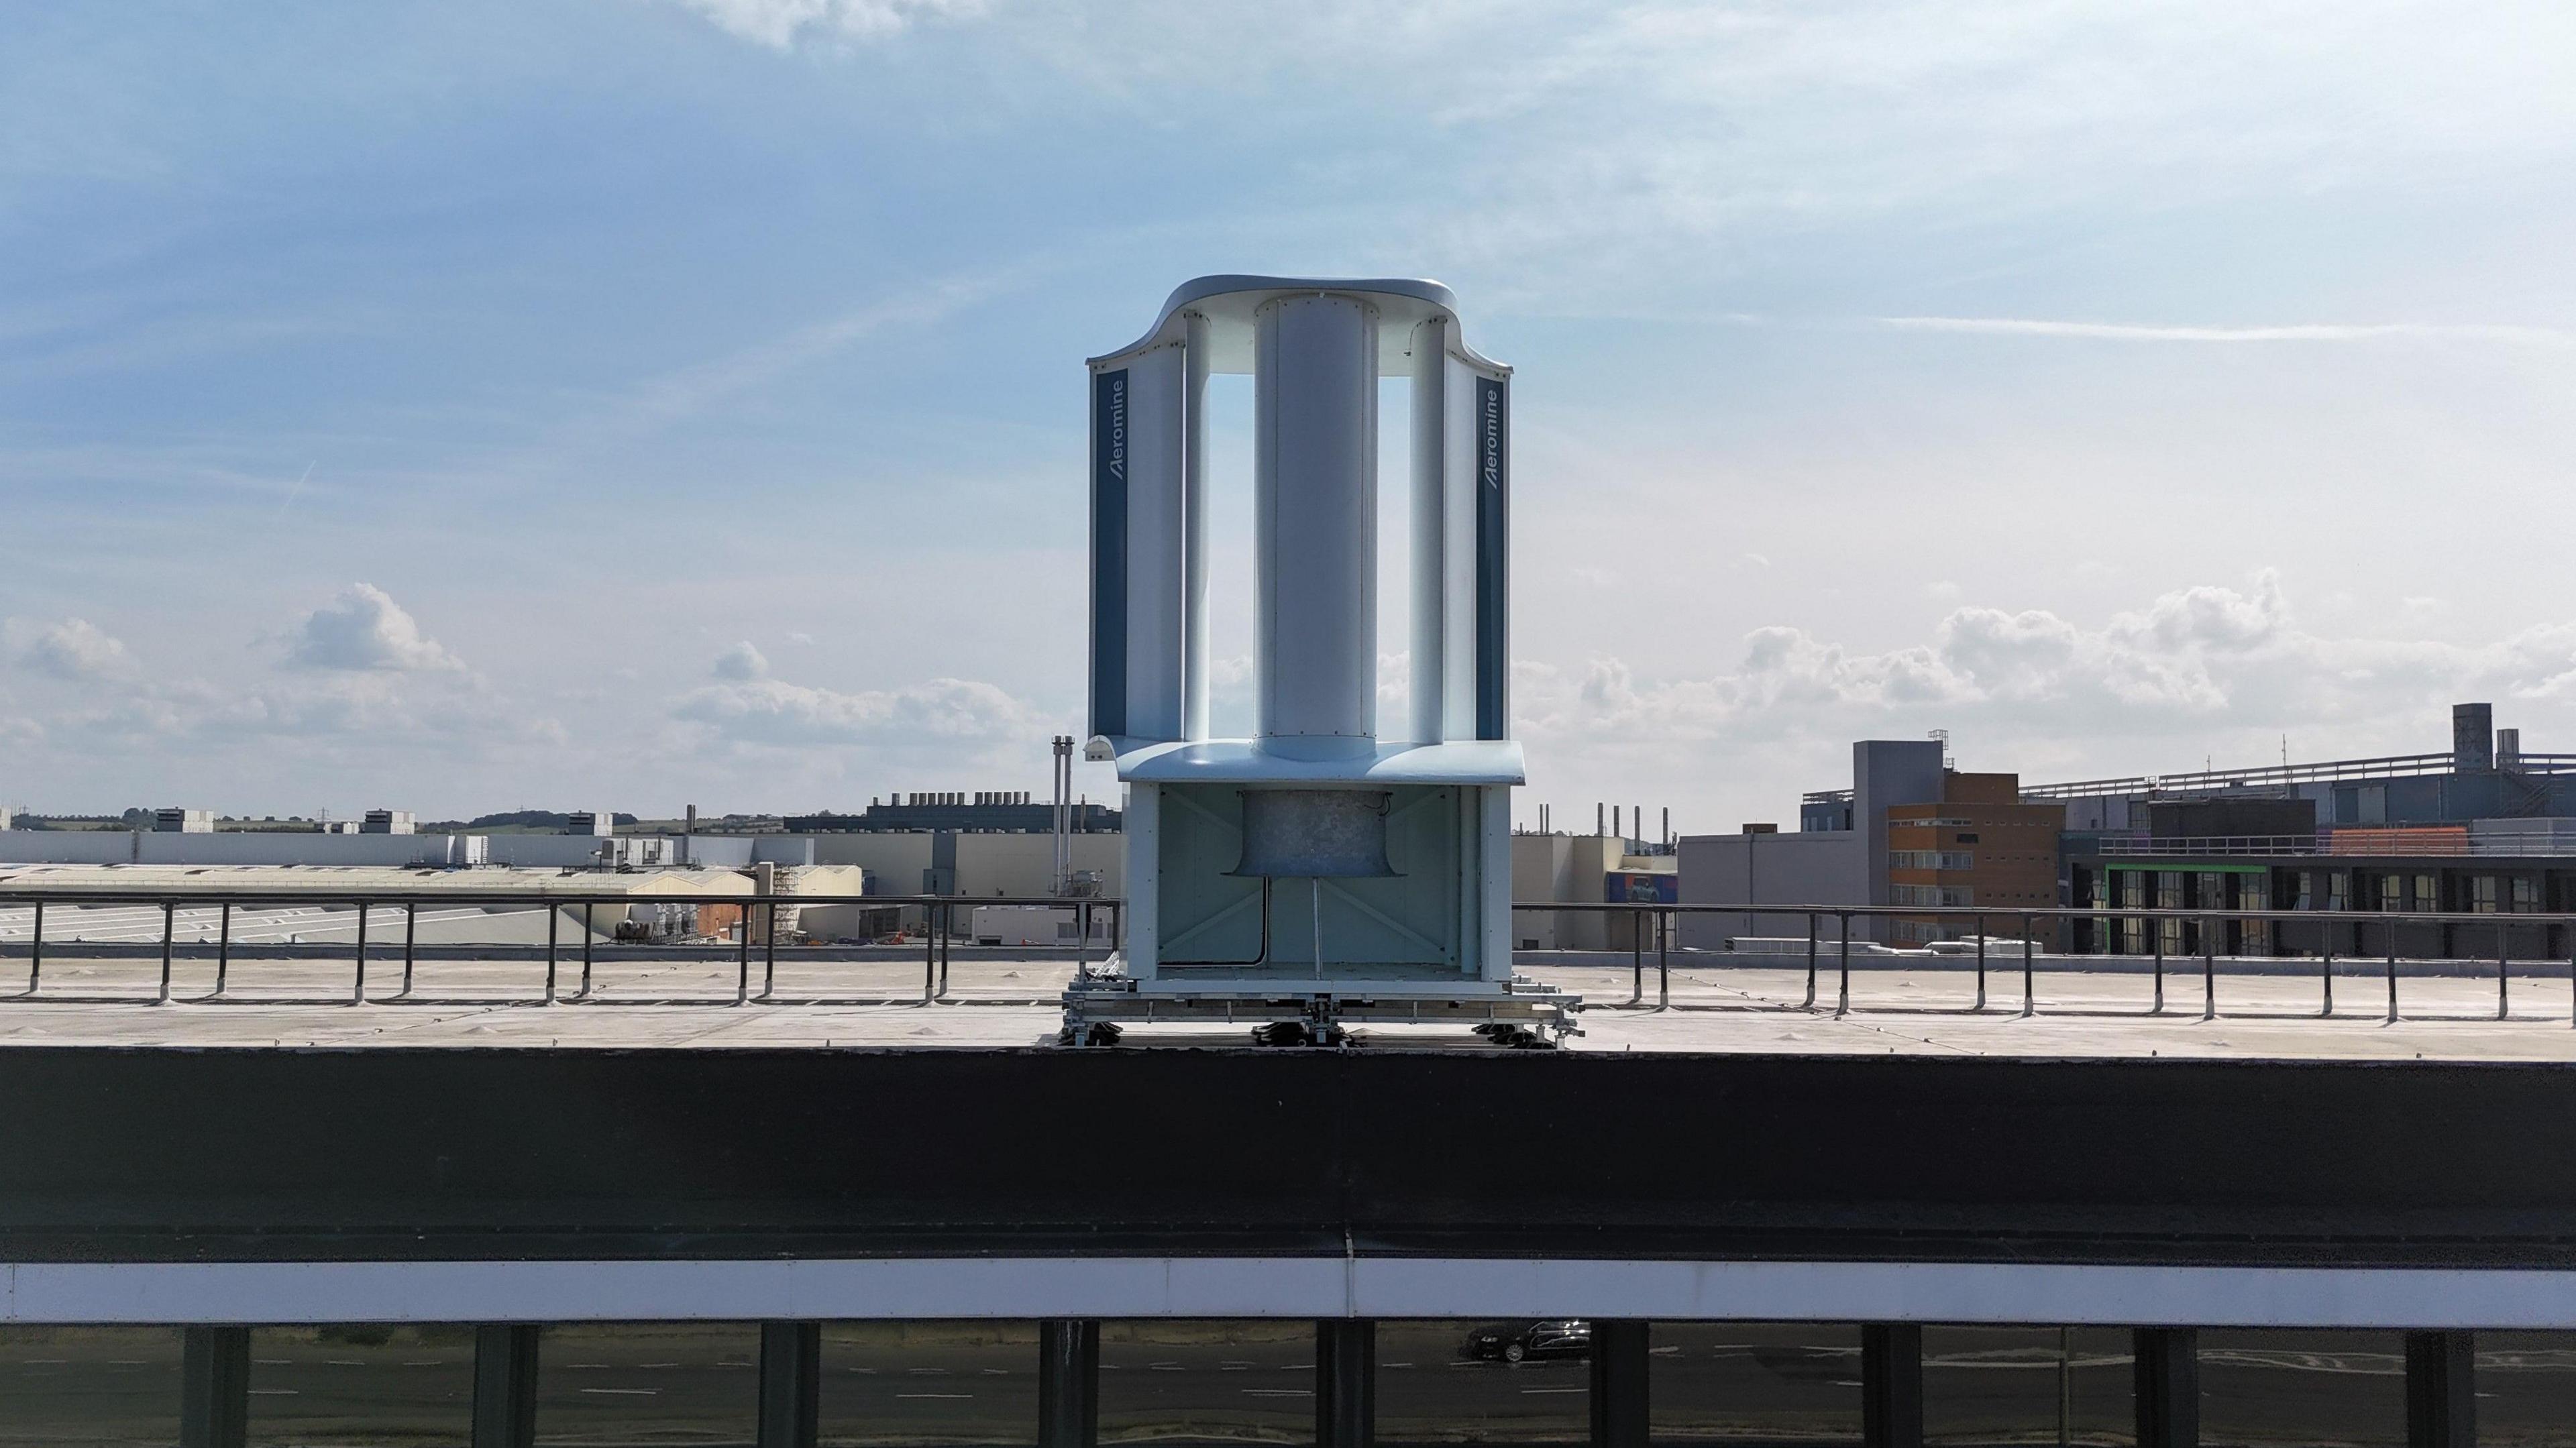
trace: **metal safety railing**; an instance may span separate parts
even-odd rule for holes
[[[1095,942],[1112,949],[1124,930],[1124,901],[1099,897],[767,894],[740,895],[543,892],[196,892],[0,889],[0,958],[24,952],[27,962],[27,987],[0,1003],[39,998],[46,963],[46,908],[53,906],[59,926],[64,910],[127,908],[159,912],[157,943],[147,926],[131,944],[158,949],[160,973],[156,1004],[173,1004],[175,959],[211,944],[215,962],[214,988],[199,1000],[222,1000],[230,987],[235,956],[245,945],[234,938],[236,911],[248,909],[334,909],[352,912],[349,1005],[387,1000],[369,995],[370,965],[393,963],[389,945],[370,945],[370,919],[385,911],[401,911],[401,988],[391,1000],[413,996],[420,957],[419,916],[423,908],[546,911],[542,1004],[579,1003],[593,999],[599,911],[666,905],[741,911],[730,942],[649,941],[643,949],[735,957],[737,1005],[773,998],[778,974],[781,911],[831,907],[921,912],[925,1002],[947,994],[959,914],[981,907],[1039,907],[1072,914],[1076,969],[1088,970]],[[577,915],[579,990],[566,997],[559,988],[568,962],[563,930],[566,915]],[[178,939],[181,910],[213,911],[212,941]],[[751,992],[754,944],[761,955],[761,993]],[[305,933],[344,928],[324,921],[293,921]],[[27,909],[27,934],[19,939],[12,913]],[[1103,912],[1108,916],[1105,936],[1095,935],[1094,923]],[[493,942],[457,942],[466,948],[492,950]]]
[[[2204,1018],[2215,1018],[2221,961],[2240,971],[2258,960],[2269,974],[2315,961],[2323,1014],[2332,1015],[2337,974],[2366,959],[2384,970],[2387,1020],[2399,1019],[2401,963],[2412,961],[2495,973],[2497,1019],[2509,1019],[2516,963],[2566,965],[2571,988],[2570,1024],[2576,1026],[2576,913],[2262,910],[2184,907],[1965,907],[1534,901],[1513,903],[1514,920],[1540,913],[1591,915],[1629,922],[1622,932],[1632,968],[1631,1006],[1644,1006],[1649,950],[1656,975],[1656,1009],[1670,1009],[1676,937],[1693,919],[1790,920],[1803,925],[1804,1010],[1816,1010],[1828,959],[1834,975],[1833,1014],[1851,1014],[1854,945],[1873,952],[1879,943],[1854,934],[1854,922],[1899,921],[1965,928],[1943,948],[1897,959],[1957,958],[1974,965],[1973,1012],[1988,1010],[1997,949],[2020,974],[2020,1015],[2038,1013],[2037,975],[2043,953],[2052,972],[2100,970],[2113,959],[2146,963],[2153,974],[2152,1012],[2163,1014],[2173,961],[2198,961]],[[988,906],[1044,908],[1072,916],[1074,966],[1080,975],[1125,940],[1125,901],[1114,898],[549,892],[198,892],[0,889],[0,958],[24,955],[27,985],[0,1003],[43,999],[49,906],[59,928],[63,912],[122,907],[158,923],[121,929],[135,953],[159,953],[157,1003],[174,1003],[174,961],[212,947],[216,975],[207,1002],[226,998],[239,952],[234,923],[242,910],[325,907],[352,911],[347,927],[299,922],[307,930],[350,928],[348,1004],[413,999],[421,949],[418,926],[425,907],[546,910],[541,1002],[547,1005],[593,1001],[599,947],[598,912],[648,904],[740,910],[729,941],[610,943],[619,953],[733,957],[736,1005],[775,998],[781,942],[780,911],[837,906],[918,913],[924,1002],[947,997],[960,913]],[[1678,952],[1688,972],[1777,968],[1784,954],[1688,948]],[[2139,946],[2136,951],[2043,951],[2042,936],[2080,926]],[[400,961],[401,987],[390,997],[370,994],[370,969]],[[212,913],[211,940],[180,940],[181,912]],[[370,922],[387,911],[400,911],[400,946],[370,936]],[[2493,940],[2491,955],[2460,950],[2463,940]],[[459,942],[436,949],[493,951],[489,942]],[[562,973],[576,964],[579,988],[564,995]],[[577,918],[577,942],[563,940],[567,915]],[[755,946],[760,964],[760,991],[752,987]]]
[[[1804,921],[1804,996],[1799,1009],[1817,1011],[1823,953],[1830,947],[1835,978],[1834,1017],[1852,1014],[1852,947],[1880,945],[1852,934],[1853,921],[1963,922],[1969,932],[1939,952],[1928,948],[1885,959],[1974,958],[1973,1013],[1988,1010],[1992,948],[1999,943],[2018,958],[2022,1017],[2037,1015],[2041,926],[2136,924],[2143,948],[2135,954],[2048,952],[2055,971],[2080,973],[2113,959],[2146,961],[2152,970],[2152,1014],[2165,1014],[2169,956],[2198,961],[2202,988],[2202,1019],[2217,1019],[2220,964],[2317,962],[2322,1016],[2333,1016],[2336,969],[2365,959],[2384,967],[2387,1022],[2400,1020],[2400,963],[2410,961],[2495,971],[2497,1020],[2512,1019],[2510,988],[2515,960],[2566,965],[2570,992],[2569,1024],[2576,1027],[2576,913],[2243,910],[2218,908],[2072,907],[1997,908],[1799,904],[1516,902],[1515,917],[1539,913],[1595,914],[1631,922],[1624,934],[1631,957],[1633,1006],[1644,1005],[1646,953],[1651,940],[1657,981],[1656,1009],[1671,1009],[1672,936],[1679,923],[1693,917],[1781,918]],[[1776,968],[1777,954],[1694,949],[1685,957],[1685,969]],[[2443,943],[2492,934],[2492,958],[2447,951],[2400,950],[2409,929]],[[2256,956],[2222,950],[2228,927],[2259,926],[2266,951]],[[2286,933],[2317,936],[2315,950],[2284,954],[2267,948]],[[2015,933],[1990,937],[1988,926],[2008,921]],[[2374,938],[2381,950],[2364,951]]]

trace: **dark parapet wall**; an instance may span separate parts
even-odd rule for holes
[[[11,1047],[0,1056],[0,1261],[1033,1254],[1443,1255],[2149,1263],[2564,1266],[2576,1251],[2576,1070],[2533,1065],[2039,1061],[1438,1052],[1056,1051],[103,1050]]]

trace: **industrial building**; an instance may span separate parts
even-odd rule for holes
[[[198,867],[370,868],[404,870],[746,870],[763,863],[793,870],[845,866],[865,869],[873,893],[1014,896],[1116,894],[1120,885],[1122,859],[1116,813],[1093,806],[1085,817],[1090,827],[1066,839],[1062,865],[1052,836],[1040,831],[943,827],[930,806],[925,828],[752,835],[422,834],[397,829],[348,833],[269,831],[0,830],[0,866],[45,864]]]
[[[882,802],[873,799],[861,814],[818,813],[784,818],[783,827],[789,833],[809,834],[857,832],[1046,833],[1055,829],[1054,803],[1035,799],[1029,791],[899,793]],[[1117,833],[1123,825],[1119,809],[1078,798],[1066,804],[1069,830],[1078,834]]]
[[[1685,837],[1680,844],[1684,901],[1798,905],[1911,904],[1992,911],[1987,934],[2018,936],[2017,909],[2048,905],[2347,913],[2407,911],[2511,915],[2576,908],[2576,755],[2526,751],[2515,728],[2494,729],[2491,705],[2465,702],[2452,710],[2452,747],[2442,752],[2020,786],[2015,776],[1961,774],[1946,767],[1944,739],[1857,742],[1852,786],[1806,794],[1794,835],[1756,826],[1734,835]],[[2559,929],[2239,922],[2202,928],[2198,924],[2074,921],[2060,933],[2043,922],[2033,932],[2044,947],[2117,954],[2363,954],[2443,957],[2504,951],[2515,958],[2563,959],[2570,943]],[[1802,920],[1713,914],[1683,924],[1686,942],[1713,950],[1731,939],[1802,931]],[[1959,935],[1969,927],[1955,919],[1859,921],[1854,937],[1904,945]]]

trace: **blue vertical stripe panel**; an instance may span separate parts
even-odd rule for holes
[[[1506,623],[1508,602],[1508,383],[1480,376],[1477,380],[1475,431],[1477,449],[1476,578],[1476,738],[1498,741],[1508,737],[1508,647]]]
[[[1128,561],[1128,370],[1096,373],[1092,398],[1091,734],[1117,736],[1127,733]]]

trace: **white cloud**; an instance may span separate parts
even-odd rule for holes
[[[1864,653],[1789,626],[1753,630],[1734,670],[1707,677],[1642,680],[1618,657],[1595,658],[1579,676],[1527,662],[1516,670],[1516,703],[1535,755],[1593,757],[1616,754],[1672,761],[1711,744],[1722,750],[1728,775],[1788,787],[1762,748],[1822,746],[1947,726],[1983,766],[2046,774],[2061,760],[2104,773],[2162,769],[2191,744],[2277,734],[2369,739],[2374,728],[2413,742],[2450,701],[2576,701],[2576,621],[2541,626],[2483,645],[2317,635],[2295,626],[2275,575],[2265,570],[2245,589],[2208,585],[2176,590],[2092,628],[2045,610],[1953,609],[1923,643]]]
[[[358,582],[342,590],[331,603],[307,616],[294,632],[288,647],[288,661],[302,667],[325,670],[408,672],[463,670],[463,663],[445,647],[423,634],[416,620],[380,588]]]
[[[1034,734],[1045,726],[1037,714],[1001,689],[988,683],[942,678],[887,690],[848,692],[793,684],[772,678],[752,678],[702,687],[681,698],[671,710],[676,719],[703,726],[729,741],[785,747],[864,744],[925,746],[936,749]]]
[[[714,661],[712,671],[717,678],[741,681],[758,680],[769,674],[769,662],[753,644],[746,640],[737,642],[721,652]]]
[[[88,680],[123,676],[131,670],[133,661],[123,643],[87,621],[76,617],[37,628],[19,652],[20,662],[30,669],[65,680]]]
[[[984,11],[982,0],[678,0],[724,30],[739,37],[785,50],[808,37],[868,38],[892,34],[919,20],[971,17]]]

